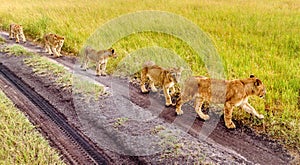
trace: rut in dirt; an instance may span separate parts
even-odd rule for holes
[[[4,77],[22,93],[34,104],[42,111],[55,123],[61,128],[68,137],[72,138],[74,142],[78,144],[88,155],[87,157],[91,157],[94,161],[95,163],[100,164],[108,164],[108,161],[98,152],[96,148],[89,143],[86,139],[79,134],[77,130],[76,130],[66,122],[65,118],[58,114],[55,108],[47,101],[37,93],[33,90],[26,84],[22,81],[13,73],[6,67],[1,63],[0,64],[0,74]]]

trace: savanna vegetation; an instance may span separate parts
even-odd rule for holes
[[[300,46],[300,0],[253,0],[249,1],[217,0],[206,1],[190,0],[178,1],[174,0],[166,1],[154,1],[150,0],[142,1],[122,0],[92,1],[78,0],[74,1],[66,0],[54,0],[50,1],[42,0],[26,0],[22,1],[14,0],[0,0],[0,25],[2,30],[8,30],[9,24],[14,22],[22,24],[26,35],[36,42],[40,42],[43,35],[49,32],[57,33],[67,37],[63,49],[66,52],[76,55],[93,32],[102,25],[112,19],[121,15],[143,10],[155,10],[171,12],[183,16],[197,25],[211,38],[222,60],[227,79],[242,78],[254,74],[262,80],[267,88],[267,94],[265,99],[251,98],[250,102],[257,110],[265,116],[265,120],[257,120],[241,110],[235,110],[234,118],[264,134],[270,135],[290,147],[300,149]],[[144,32],[131,35],[121,39],[112,45],[118,52],[119,58],[109,62],[108,71],[112,73],[120,61],[134,51],[145,47],[158,46],[172,50],[186,61],[190,66],[194,75],[208,75],[203,63],[197,56],[194,50],[184,42],[167,34],[148,32]]]
[[[0,164],[64,164],[56,150],[50,147],[49,143],[43,137],[35,128],[24,115],[14,105],[6,96],[0,89],[0,131],[0,136],[1,140],[0,145],[1,145],[0,154]]]

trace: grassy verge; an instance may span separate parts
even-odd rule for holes
[[[98,84],[82,78],[78,76],[74,76],[71,72],[62,65],[48,59],[48,58],[38,55],[27,50],[21,45],[14,45],[5,47],[0,51],[7,53],[11,55],[20,56],[25,56],[24,61],[25,64],[32,68],[33,72],[38,75],[43,77],[47,77],[54,80],[55,84],[59,86],[65,90],[73,90],[73,92],[77,94],[80,93],[86,96],[91,96],[95,99],[98,99],[99,96],[105,93],[105,90],[103,86]]]
[[[60,158],[57,152],[49,146],[49,144],[28,120],[13,104],[5,95],[0,89],[0,131],[0,136],[1,140],[0,145],[1,145],[0,154],[0,164],[64,164]]]
[[[4,46],[3,49],[2,47],[0,51],[6,53],[8,53],[9,55],[22,56],[20,55],[32,56],[33,54],[33,53],[26,50],[23,46],[16,44],[9,46]]]
[[[281,140],[288,145],[299,149],[300,139],[300,119],[299,100],[300,78],[300,33],[299,29],[300,23],[299,1],[289,0],[262,0],[245,1],[223,0],[201,1],[196,0],[184,1],[153,1],[149,0],[142,2],[125,0],[99,1],[86,1],[80,0],[70,3],[61,0],[47,1],[30,0],[22,3],[16,0],[1,2],[0,11],[0,26],[6,30],[11,22],[23,24],[25,33],[38,41],[44,33],[53,32],[66,36],[66,40],[63,50],[73,52],[78,52],[88,37],[100,26],[111,19],[120,15],[141,10],[158,10],[167,11],[184,16],[203,29],[212,38],[221,57],[228,79],[243,78],[253,74],[263,80],[268,92],[265,100],[254,98],[250,100],[252,105],[261,113],[265,115],[265,119],[261,121],[253,118],[243,111],[235,110],[234,118],[244,122],[244,124],[255,128],[259,131]],[[122,39],[113,45],[121,57],[108,63],[108,71],[113,72],[118,66],[119,62],[127,57],[133,51],[148,46],[160,46],[173,50],[188,63],[195,75],[207,75],[202,62],[188,45],[171,36],[157,33],[146,32],[141,34],[136,34]]]

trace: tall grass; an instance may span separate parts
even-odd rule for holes
[[[5,95],[0,89],[0,124],[0,136],[1,140],[0,145],[1,145],[0,154],[0,164],[64,164],[60,159],[60,157],[56,151],[50,147],[48,143],[42,136],[28,120],[13,104]]]
[[[157,1],[147,0],[142,2],[127,0],[93,1],[76,0],[78,1],[62,0],[45,1],[35,0],[18,1],[14,0],[6,1],[0,0],[0,22],[2,29],[7,30],[10,23],[14,22],[23,24],[26,35],[30,35],[34,39],[39,40],[44,33],[53,32],[66,36],[66,40],[63,50],[77,53],[91,34],[100,26],[111,19],[120,15],[142,10],[159,10],[171,12],[185,17],[196,24],[211,37],[223,61],[228,79],[241,78],[254,74],[262,80],[267,88],[267,95],[266,100],[252,98],[251,102],[258,111],[267,117],[262,121],[251,118],[245,113],[239,110],[234,114],[236,118],[264,133],[283,140],[294,147],[299,147],[300,141],[300,113],[299,109],[300,69],[300,2],[293,0],[258,0],[246,1],[222,0],[200,1],[196,0],[180,1],[173,0],[167,1]],[[109,72],[113,72],[120,61],[133,51],[148,46],[160,46],[173,50],[183,58],[189,64],[195,75],[202,74],[207,74],[202,61],[196,57],[195,52],[183,42],[173,37],[158,33],[147,32],[140,34],[134,34],[122,39],[113,45],[121,57],[110,62],[108,68]]]

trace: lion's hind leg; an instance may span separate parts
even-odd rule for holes
[[[234,106],[235,105],[229,104],[231,103],[226,102],[224,106],[224,119],[226,127],[230,129],[236,128],[236,127],[232,120],[232,114]]]
[[[242,107],[242,109],[243,109],[247,112],[259,118],[259,119],[263,119],[265,117],[263,115],[258,113],[249,103],[245,103]]]

